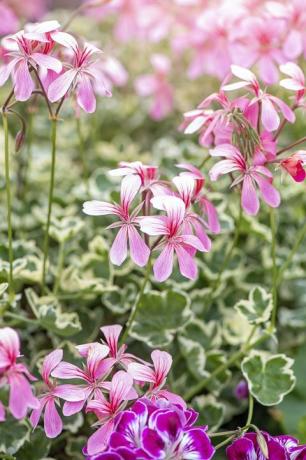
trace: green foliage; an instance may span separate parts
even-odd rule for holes
[[[257,286],[250,291],[249,300],[241,300],[235,305],[235,309],[245,316],[250,323],[255,325],[267,323],[270,318],[272,311],[273,305],[271,293],[267,293],[267,291],[259,286]]]

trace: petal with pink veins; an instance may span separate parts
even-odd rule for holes
[[[164,248],[161,253],[156,260],[153,267],[154,275],[157,281],[162,282],[169,278],[172,272],[173,268],[173,263],[174,249],[172,244],[166,244]]]
[[[243,209],[244,209],[247,214],[251,215],[255,215],[258,213],[259,207],[259,202],[254,184],[252,178],[248,175],[246,175],[243,180],[242,186],[241,203]]]
[[[116,215],[120,214],[116,206],[111,204],[110,203],[96,200],[91,200],[93,201],[88,201],[84,202],[83,207],[83,212],[88,215],[96,216],[105,215]]]
[[[30,98],[32,93],[35,88],[35,85],[32,79],[30,72],[29,72],[27,60],[24,59],[19,61],[16,65],[13,75],[14,85],[14,91],[16,100],[21,101],[25,101]]]
[[[58,385],[53,391],[53,395],[70,402],[77,402],[85,399],[86,398],[86,394],[84,392],[83,388],[70,384],[61,384],[63,385]]]
[[[139,222],[141,231],[149,235],[154,236],[165,235],[168,233],[168,229],[166,223],[165,216],[144,216],[139,219]]]
[[[77,75],[77,70],[73,69],[71,69],[62,74],[51,83],[48,89],[48,97],[51,102],[55,102],[57,101],[66,95],[71,87]]]
[[[49,399],[48,399],[45,405],[44,420],[44,429],[47,437],[50,438],[54,438],[58,436],[61,432],[63,428],[63,424],[61,418],[58,413],[55,405],[55,401],[51,398]]]
[[[150,254],[150,250],[133,225],[128,225],[128,231],[129,245],[131,257],[135,264],[141,267],[145,266],[147,264]]]
[[[57,59],[51,56],[45,54],[39,53],[34,53],[30,57],[41,67],[47,69],[53,70],[57,74],[61,72],[62,70],[62,66],[61,62]]]
[[[273,186],[270,181],[262,177],[261,175],[254,173],[253,176],[259,188],[262,195],[263,200],[269,205],[274,208],[279,206],[281,201],[279,192]]]
[[[262,99],[262,121],[263,125],[267,131],[271,132],[276,130],[279,126],[280,122],[280,119],[278,114],[272,103],[268,97]]]
[[[34,397],[31,387],[28,381],[22,374],[14,373],[9,373],[8,380],[10,387],[9,404],[9,408],[13,416],[18,419],[23,419],[26,415],[28,408],[36,409],[40,406],[38,399]]]
[[[45,358],[43,362],[42,369],[42,376],[44,380],[47,383],[49,381],[49,377],[51,373],[62,360],[63,358],[63,350],[59,349],[57,349],[52,352],[48,354]]]
[[[76,90],[77,97],[77,101],[79,105],[85,112],[90,113],[95,112],[96,108],[96,99],[93,88],[92,83],[90,79],[86,74],[82,73],[79,77],[79,82],[77,86],[77,92]]]
[[[187,278],[192,280],[196,279],[198,271],[197,266],[195,262],[193,257],[180,245],[175,246],[175,251],[177,255],[178,259],[179,267],[181,274]]]
[[[120,229],[117,234],[110,250],[110,259],[113,264],[116,265],[120,266],[124,262],[127,257],[127,226],[125,225],[120,228]]]

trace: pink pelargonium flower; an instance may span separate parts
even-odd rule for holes
[[[170,60],[165,56],[160,54],[156,54],[151,57],[151,63],[154,70],[154,74],[143,75],[137,78],[135,82],[135,87],[138,95],[142,97],[153,96],[153,103],[150,109],[150,116],[157,121],[161,120],[167,116],[173,109],[173,91],[172,87],[168,81],[168,75],[171,69],[171,65]]]
[[[194,250],[205,251],[205,247],[201,241],[197,236],[182,233],[182,225],[184,221],[186,210],[183,200],[174,196],[161,196],[155,197],[150,200],[155,208],[166,211],[167,215],[157,216],[145,216],[140,219],[140,227],[143,232],[153,236],[160,236],[164,237],[162,241],[157,247],[163,250],[155,262],[153,267],[155,278],[161,282],[166,280],[172,274],[174,253],[177,255],[180,271],[182,275],[190,279],[196,279],[197,275],[197,266],[191,254],[194,254]]]
[[[14,93],[17,101],[24,101],[29,99],[35,87],[35,83],[31,75],[30,70],[32,68],[39,70],[41,69],[46,71],[51,70],[57,74],[61,72],[62,68],[62,65],[60,61],[54,57],[48,55],[49,49],[45,49],[40,45],[45,42],[34,41],[26,38],[26,34],[23,30],[14,35],[8,36],[3,40],[3,45],[7,51],[6,55],[10,57],[11,60],[0,68],[0,86],[4,85],[11,74],[14,87]]]
[[[119,205],[100,201],[89,201],[84,203],[82,211],[86,214],[95,216],[106,215],[114,215],[120,220],[107,228],[120,228],[110,250],[110,259],[113,264],[120,266],[127,257],[128,243],[131,257],[135,264],[142,267],[145,266],[148,261],[150,253],[150,249],[145,243],[139,234],[137,228],[140,218],[136,216],[140,210],[139,206],[130,214],[130,206],[132,202],[139,190],[140,184],[140,180],[137,174],[123,178],[121,185],[121,201]]]
[[[216,181],[220,175],[236,172],[240,173],[231,186],[242,183],[242,187],[241,204],[246,213],[250,215],[256,215],[259,210],[259,202],[255,186],[256,183],[261,193],[262,198],[270,207],[278,207],[280,203],[280,196],[278,191],[273,187],[272,183],[273,177],[271,173],[265,166],[253,164],[250,167],[241,153],[237,148],[230,144],[218,145],[215,149],[210,150],[210,154],[214,157],[220,156],[226,158],[214,165],[209,174],[212,181]]]
[[[255,74],[249,70],[236,65],[232,65],[231,68],[233,75],[241,79],[241,81],[223,86],[223,91],[229,91],[245,87],[249,87],[255,95],[250,104],[250,106],[256,103],[261,103],[261,120],[264,127],[268,132],[275,131],[280,126],[280,118],[277,111],[280,111],[286,120],[293,124],[295,120],[294,113],[287,104],[280,99],[261,90]]]
[[[26,415],[28,409],[35,409],[39,407],[39,401],[33,394],[29,381],[36,381],[35,377],[32,376],[24,364],[16,362],[20,355],[20,343],[18,335],[15,330],[9,327],[4,328],[0,329],[0,386],[8,384],[10,389],[9,400],[9,409],[12,415],[17,419],[23,419]],[[5,412],[3,404],[0,403],[0,420],[5,420]]]
[[[301,68],[296,64],[292,62],[287,63],[280,66],[280,71],[291,78],[282,79],[279,84],[283,87],[290,90],[297,92],[296,97],[298,103],[302,99],[305,93],[305,77],[303,72]]]
[[[98,418],[100,425],[103,425],[88,439],[87,448],[88,455],[93,455],[103,451],[106,447],[109,439],[114,427],[114,419],[124,408],[128,400],[137,399],[138,395],[133,386],[133,379],[126,371],[118,371],[113,377],[107,388],[109,392],[108,399],[101,393],[97,399],[93,399],[88,403],[86,411],[89,412],[94,412]]]
[[[118,325],[112,325],[108,326],[104,326],[100,328],[105,338],[106,343],[109,348],[109,356],[113,359],[116,364],[122,364],[125,368],[130,363],[136,360],[142,361],[135,356],[129,353],[126,353],[127,345],[124,344],[119,347],[119,337],[122,330],[122,326]]]
[[[73,59],[71,64],[67,65],[68,69],[52,82],[48,88],[48,97],[51,102],[55,102],[67,95],[69,91],[75,91],[77,102],[82,109],[88,113],[93,113],[96,109],[96,98],[94,92],[94,87],[97,83],[101,88],[101,76],[97,64],[97,60],[93,59],[93,55],[103,52],[93,45],[85,42],[83,49],[79,46],[74,38],[71,47],[73,54]],[[111,96],[111,92],[105,87],[105,96],[109,97]]]
[[[30,419],[30,421],[34,429],[35,429],[44,410],[44,427],[47,438],[55,438],[60,434],[63,428],[62,420],[57,411],[56,406],[58,403],[58,397],[73,404],[85,398],[83,390],[73,385],[57,385],[50,377],[51,374],[61,362],[63,357],[63,352],[61,349],[57,349],[47,355],[43,362],[41,374],[45,385],[45,392],[39,397],[40,404],[39,408],[33,410]]]
[[[103,382],[115,363],[115,360],[111,358],[106,358],[109,353],[109,347],[98,343],[92,343],[88,344],[82,345],[76,347],[81,355],[86,359],[86,364],[83,369],[81,369],[75,365],[64,361],[58,364],[58,365],[52,372],[52,376],[63,379],[77,379],[86,383],[80,384],[75,387],[78,392],[82,394],[82,397],[77,400],[67,400],[64,405],[63,410],[63,415],[68,416],[72,415],[82,410],[86,402],[91,399],[98,397],[103,387]]]
[[[109,171],[109,174],[112,176],[126,177],[127,176],[135,176],[139,178],[139,187],[147,188],[153,185],[157,181],[158,177],[158,167],[150,165],[151,166],[144,165],[139,161],[129,163],[127,162],[119,162],[119,168]]]
[[[305,165],[306,167],[306,151],[298,151],[289,157],[285,159],[281,160],[280,164],[282,168],[286,170],[296,182],[302,182],[305,180],[306,176]]]
[[[170,354],[166,352],[158,350],[154,350],[151,354],[153,365],[153,369],[151,366],[137,363],[131,363],[128,367],[128,373],[137,381],[150,383],[150,386],[145,396],[151,399],[155,400],[159,398],[164,398],[174,404],[178,404],[185,408],[186,408],[186,403],[181,397],[167,390],[163,389],[165,385],[168,374],[172,365],[172,358]]]

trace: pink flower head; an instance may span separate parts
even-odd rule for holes
[[[190,279],[195,279],[197,276],[197,266],[190,252],[194,255],[194,250],[205,251],[205,247],[198,237],[190,234],[183,234],[182,231],[186,210],[183,200],[174,196],[160,196],[152,198],[151,201],[154,207],[160,210],[166,211],[166,216],[154,216],[142,217],[140,220],[140,227],[143,232],[153,236],[164,236],[163,241],[157,246],[162,248],[162,252],[155,262],[153,267],[155,278],[161,282],[166,280],[171,275],[173,268],[173,261],[174,253],[177,255],[181,274]]]
[[[109,326],[105,326],[100,328],[105,338],[106,343],[109,348],[109,356],[113,359],[115,363],[119,363],[126,367],[137,358],[133,355],[129,353],[126,353],[127,346],[124,344],[119,347],[119,337],[122,330],[122,326],[118,325],[113,325]]]
[[[17,360],[20,356],[20,343],[18,335],[15,330],[9,327],[0,329],[0,386],[8,384],[10,389],[9,400],[9,410],[16,419],[21,419],[25,417],[28,409],[36,409],[39,405],[38,399],[34,397],[29,380],[36,380],[29,372],[25,365],[17,362]],[[0,419],[4,420],[5,418],[4,406],[1,404],[0,413]]]
[[[42,413],[44,410],[44,427],[47,437],[51,438],[55,438],[61,433],[63,426],[62,420],[57,411],[56,406],[58,404],[58,398],[61,398],[72,403],[82,400],[84,397],[83,391],[72,385],[57,385],[55,381],[50,378],[51,373],[54,372],[57,367],[61,363],[63,356],[63,352],[61,349],[57,349],[47,355],[44,360],[41,373],[45,388],[44,393],[39,397],[40,406],[32,412],[30,419],[33,428],[36,428]]]
[[[142,267],[147,263],[150,254],[150,250],[138,233],[137,227],[139,224],[139,219],[137,215],[140,210],[139,206],[130,214],[130,206],[140,187],[140,179],[138,175],[130,175],[123,179],[121,185],[121,204],[111,204],[106,202],[96,201],[89,201],[84,203],[82,211],[86,214],[95,216],[104,215],[114,215],[120,220],[107,228],[120,228],[110,250],[110,259],[113,264],[120,266],[127,257],[128,243],[131,257],[135,264]]]
[[[150,386],[145,396],[146,396],[154,400],[160,398],[164,398],[174,404],[178,404],[185,408],[186,408],[186,403],[181,397],[168,391],[163,388],[165,385],[168,374],[172,365],[172,358],[170,354],[166,352],[158,350],[155,350],[150,354],[153,362],[153,369],[151,366],[137,363],[131,363],[128,367],[128,373],[137,381],[150,383]]]
[[[280,165],[283,168],[287,171],[296,182],[302,182],[305,180],[306,176],[305,166],[306,164],[306,151],[298,151],[289,157],[281,161]]]
[[[46,71],[50,70],[58,74],[62,69],[62,63],[57,59],[47,54],[51,49],[45,44],[50,42],[43,37],[41,42],[36,40],[28,39],[26,31],[20,31],[14,35],[8,36],[3,40],[3,44],[7,51],[6,55],[10,58],[9,62],[3,65],[0,69],[0,86],[4,85],[11,74],[12,78],[16,100],[20,101],[24,101],[29,99],[35,87],[35,83],[29,69],[33,68]]]
[[[110,358],[106,358],[109,353],[109,347],[98,343],[91,343],[89,344],[81,345],[76,347],[82,357],[86,358],[86,364],[83,369],[81,369],[75,365],[67,362],[60,362],[56,368],[52,372],[52,376],[63,379],[76,379],[81,380],[86,383],[75,386],[74,385],[75,391],[80,397],[76,400],[66,399],[63,409],[63,413],[65,416],[69,416],[81,411],[85,403],[89,400],[100,395],[104,380],[114,364],[114,359]]]
[[[114,427],[114,419],[124,408],[128,400],[137,399],[139,394],[133,389],[133,379],[126,371],[118,371],[113,377],[106,389],[109,391],[108,400],[101,392],[98,398],[90,401],[87,406],[87,412],[94,412],[97,417],[101,426],[88,440],[87,447],[87,451],[89,455],[93,455],[104,450],[107,446],[107,444]]]
[[[290,62],[287,63],[280,66],[280,71],[291,78],[282,79],[279,84],[283,87],[290,90],[297,92],[296,97],[297,101],[300,101],[303,97],[305,93],[305,77],[303,72],[297,64]]]
[[[127,71],[119,60],[113,57],[107,56],[103,56],[103,59],[99,60],[96,64],[96,75],[100,74],[99,78],[96,78],[94,86],[95,91],[98,95],[105,96],[106,88],[111,94],[112,87],[115,86],[120,87],[125,86],[128,80],[128,75]]]
[[[246,213],[250,215],[257,215],[259,208],[259,202],[255,186],[257,185],[261,193],[263,199],[270,207],[278,207],[280,203],[280,197],[279,193],[272,185],[273,177],[271,173],[265,166],[253,164],[249,167],[244,157],[237,148],[230,144],[222,144],[209,152],[214,157],[220,156],[226,158],[214,165],[210,172],[211,180],[216,181],[220,175],[227,174],[235,172],[239,172],[239,176],[237,177],[232,185],[236,185],[242,182],[242,187],[241,204]]]
[[[159,54],[154,54],[150,60],[154,70],[154,74],[149,74],[138,77],[135,83],[135,87],[138,94],[142,97],[153,96],[154,101],[150,109],[150,116],[157,121],[166,117],[173,109],[173,90],[168,80],[168,75],[170,72],[171,65],[170,61],[166,56]]]
[[[95,84],[102,83],[98,81],[101,76],[97,68],[97,60],[92,57],[102,51],[91,44],[85,43],[83,49],[79,45],[74,38],[71,43],[71,49],[73,54],[72,63],[67,65],[68,69],[51,83],[48,89],[48,97],[52,103],[62,99],[70,90],[75,92],[78,105],[85,111],[92,114],[96,108],[96,100],[94,92],[94,88]],[[105,88],[105,96],[111,96],[110,91]]]
[[[119,168],[110,171],[109,174],[112,176],[119,176],[124,177],[133,175],[139,177],[139,187],[147,188],[154,184],[158,178],[158,167],[149,165],[151,166],[144,165],[139,161],[129,163],[127,162],[120,162]]]

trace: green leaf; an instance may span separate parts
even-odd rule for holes
[[[271,355],[261,352],[255,351],[243,360],[241,367],[244,375],[248,382],[250,392],[255,397],[257,401],[266,406],[270,406],[278,404],[283,400],[284,396],[290,392],[293,388],[296,380],[292,368],[294,361],[290,358],[283,354]]]
[[[180,350],[186,361],[186,364],[191,374],[198,380],[204,379],[202,378],[208,375],[205,371],[206,358],[204,349],[200,344],[190,340],[186,337],[181,336],[178,339]]]
[[[208,425],[210,431],[214,431],[218,429],[221,425],[224,419],[225,407],[222,403],[218,402],[213,395],[208,395],[206,396],[199,396],[193,399],[191,404],[194,409],[199,413],[199,417],[197,421],[197,425]]]
[[[47,438],[44,431],[41,427],[37,427],[34,432],[32,432],[29,440],[25,442],[25,443],[22,447],[18,452],[16,456],[16,460],[40,460],[45,458],[48,454],[50,449],[51,443],[50,439]]]
[[[163,347],[169,345],[172,341],[176,332],[188,322],[191,318],[190,302],[188,298],[183,292],[176,290],[169,290],[162,293],[151,291],[143,295],[138,307],[136,318],[131,330],[131,336],[146,343],[152,347]]]
[[[123,289],[115,286],[113,291],[102,295],[102,301],[109,310],[115,314],[123,314],[130,310],[137,297],[137,292],[135,284],[128,283]]]
[[[33,289],[30,288],[25,291],[26,297],[33,312],[42,327],[55,333],[60,336],[67,337],[77,334],[81,329],[81,325],[78,314],[74,312],[72,313],[63,312],[59,304],[56,299],[50,296],[38,297]]]
[[[242,300],[237,303],[234,308],[244,316],[245,316],[250,323],[256,325],[260,324],[265,323],[269,320],[272,312],[273,306],[272,298],[271,294],[266,292],[266,290],[259,286],[255,286],[250,292],[248,300]]]
[[[9,283],[0,283],[0,297],[2,297],[4,293],[7,289],[9,285],[7,284]]]
[[[50,227],[49,233],[51,237],[59,243],[63,243],[73,238],[81,231],[85,224],[83,220],[79,217],[67,216],[60,219],[53,217]]]
[[[29,429],[25,422],[20,422],[10,417],[4,422],[1,422],[0,429],[0,453],[2,453],[10,455],[14,455],[24,444],[27,440],[29,436]]]
[[[213,348],[218,348],[221,344],[222,340],[220,326],[218,322],[213,320],[205,322],[200,319],[194,318],[186,325],[180,334],[180,336],[183,336],[196,343],[200,344],[205,350]]]

